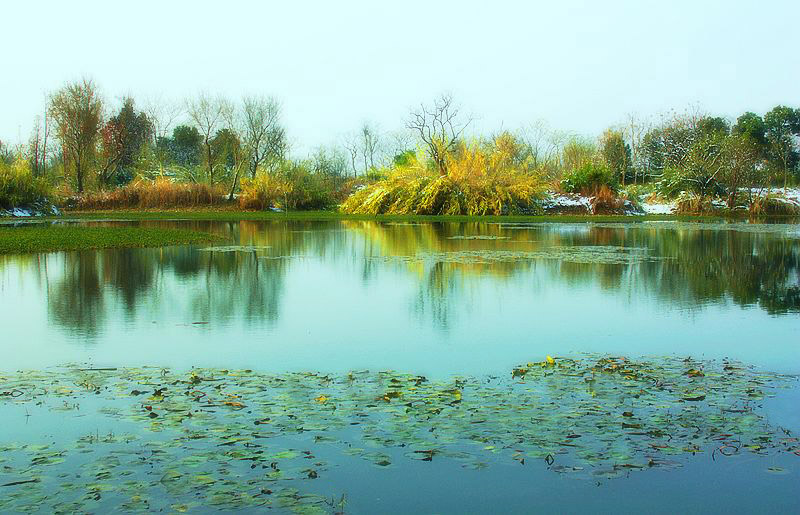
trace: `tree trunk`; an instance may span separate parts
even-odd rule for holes
[[[206,141],[208,165],[209,181],[210,185],[213,185],[213,171],[212,152],[210,143],[207,138]]]

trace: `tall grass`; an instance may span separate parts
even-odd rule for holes
[[[537,200],[542,198],[544,186],[539,177],[527,170],[523,163],[518,162],[513,142],[502,134],[491,145],[471,144],[461,144],[456,151],[447,156],[447,174],[443,175],[417,156],[411,156],[388,172],[387,177],[363,188],[352,195],[340,206],[344,213],[372,214],[457,215],[497,215],[531,213],[539,211]]]
[[[0,162],[0,208],[11,209],[18,207],[29,207],[36,204],[49,203],[52,193],[50,188],[44,179],[34,177],[30,168],[29,162],[25,158],[20,157],[10,164]]]
[[[225,192],[221,187],[195,183],[177,183],[165,178],[158,178],[154,180],[138,179],[129,184],[110,191],[103,191],[84,194],[77,198],[74,207],[81,210],[104,209],[140,208],[166,208],[199,207],[222,204],[226,201]]]

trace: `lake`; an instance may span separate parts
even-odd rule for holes
[[[198,221],[94,222],[185,227],[222,235],[225,240],[213,245],[0,256],[0,450],[0,511],[103,511],[120,506],[129,511],[256,511],[266,507],[289,512],[637,512],[800,511],[800,446],[794,436],[800,431],[800,226],[788,224],[646,222],[638,223],[401,223],[341,220],[337,221],[202,222]]]

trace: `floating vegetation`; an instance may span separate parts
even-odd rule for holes
[[[296,512],[341,511],[345,495],[331,491],[324,480],[347,459],[383,471],[405,463],[443,461],[475,471],[499,462],[546,468],[555,473],[594,480],[611,479],[650,469],[675,469],[698,455],[717,462],[745,454],[757,457],[783,453],[800,455],[800,443],[786,430],[772,426],[760,412],[760,402],[778,389],[794,386],[794,377],[756,371],[739,363],[670,358],[635,361],[620,357],[585,356],[570,358],[548,356],[545,360],[517,366],[506,377],[457,377],[441,380],[393,372],[352,372],[342,376],[317,373],[264,374],[249,370],[195,369],[185,373],[157,368],[77,368],[0,374],[0,414],[18,405],[35,412],[56,412],[64,427],[73,416],[84,427],[115,427],[114,431],[55,437],[34,441],[0,444],[0,511],[105,511],[118,506],[125,510],[184,512],[199,509],[252,509],[270,507]],[[791,471],[772,465],[762,471],[779,476]]]
[[[681,221],[665,220],[645,220],[640,223],[635,224],[620,222],[604,222],[570,223],[556,224],[536,222],[525,224],[530,228],[557,228],[561,230],[571,228],[578,231],[587,231],[593,228],[626,229],[644,229],[657,227],[661,229],[682,230],[733,231],[737,232],[759,234],[781,234],[791,237],[800,237],[800,231],[797,224],[775,223],[720,222]],[[509,224],[499,224],[503,229],[516,228]],[[525,227],[521,224],[517,224],[518,228]]]
[[[243,245],[229,245],[225,246],[216,246],[208,247],[197,249],[198,251],[213,252],[253,252],[262,250],[266,250],[272,248],[271,246]]]
[[[485,264],[543,259],[557,260],[566,262],[588,264],[594,263],[603,264],[632,264],[667,259],[649,254],[649,249],[640,247],[603,246],[594,245],[590,246],[553,246],[534,251],[500,250],[482,250],[435,252],[421,252],[411,256],[374,256],[369,259],[391,262],[395,261],[408,262],[434,262],[464,264]]]
[[[482,235],[481,235],[460,235],[456,236],[452,236],[447,239],[454,240],[503,240],[511,238],[507,236]]]
[[[115,226],[111,227],[56,224],[38,224],[16,227],[0,227],[0,254],[17,254],[94,249],[118,248],[155,247],[175,245],[206,244],[219,240],[219,237],[208,233],[175,228],[138,227],[134,226]]]

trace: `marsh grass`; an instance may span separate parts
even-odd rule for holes
[[[0,227],[0,254],[20,254],[27,253],[110,248],[155,247],[204,243],[219,241],[219,237],[211,234],[181,229],[176,229],[141,227],[92,227],[68,225],[44,225],[20,227]]]
[[[153,180],[139,179],[127,185],[112,190],[87,193],[78,197],[74,208],[84,210],[140,208],[169,208],[211,206],[224,204],[226,200],[225,192],[221,187],[197,183],[177,183],[165,178],[157,178]]]

